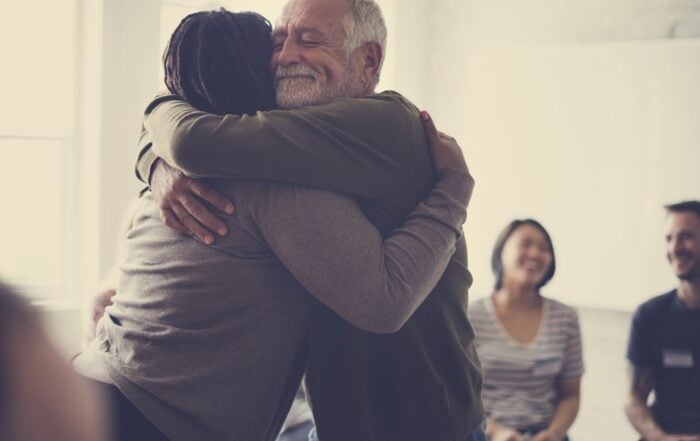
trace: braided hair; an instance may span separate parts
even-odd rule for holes
[[[252,114],[259,110],[268,110],[276,107],[273,79],[270,63],[272,52],[271,25],[263,16],[252,12],[233,13],[222,8],[217,11],[204,11],[191,14],[184,18],[173,33],[163,56],[165,83],[171,93],[178,95],[199,110],[216,114]]]

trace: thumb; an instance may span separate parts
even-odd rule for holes
[[[424,127],[426,137],[429,143],[433,143],[439,140],[439,136],[438,131],[430,114],[426,111],[420,111],[420,117]]]

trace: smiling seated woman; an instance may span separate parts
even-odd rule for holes
[[[581,340],[577,314],[574,309],[559,302],[542,296],[539,291],[555,274],[555,259],[551,237],[540,223],[532,219],[512,221],[499,236],[492,253],[492,267],[496,280],[494,294],[472,304],[469,309],[470,320],[475,328],[477,347],[484,373],[483,398],[488,417],[487,436],[490,441],[557,441],[568,440],[567,433],[577,415],[580,396],[580,381],[583,371]]]

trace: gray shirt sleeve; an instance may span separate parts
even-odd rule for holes
[[[472,177],[451,169],[444,173],[431,193],[407,218],[406,222],[384,240],[362,213],[356,202],[350,197],[320,189],[288,184],[274,184],[265,204],[260,204],[255,215],[259,229],[269,246],[294,277],[315,297],[353,325],[370,332],[389,333],[398,331],[430,293],[442,275],[455,249],[456,240],[461,236],[461,228],[466,219],[466,209],[473,187]]]

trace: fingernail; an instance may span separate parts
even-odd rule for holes
[[[234,206],[230,204],[228,204],[225,208],[226,213],[229,214],[233,214],[234,210]]]
[[[430,117],[427,111],[421,111],[420,114],[421,119],[424,121],[428,121],[430,118]]]
[[[206,235],[208,236],[205,236],[204,240],[207,245],[212,245],[214,242],[214,238],[212,236]]]
[[[224,228],[222,228],[218,230],[218,234],[223,237],[224,236],[227,234],[227,230]]]

